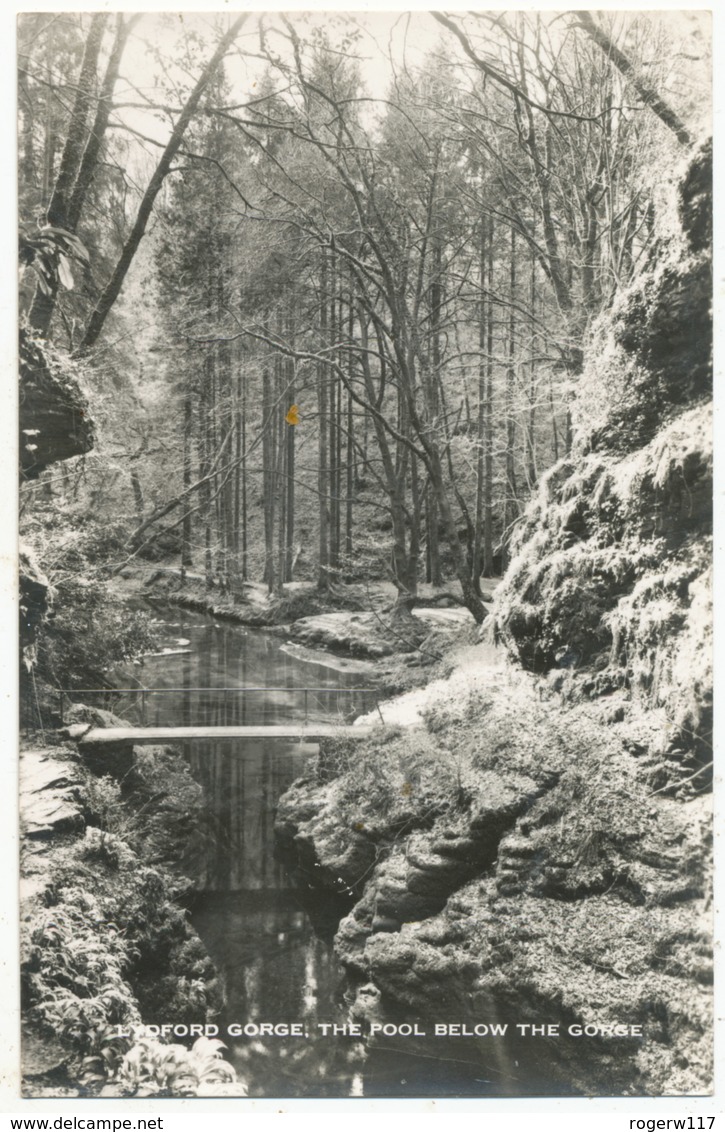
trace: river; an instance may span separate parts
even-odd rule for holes
[[[302,772],[317,746],[278,740],[244,741],[183,742],[193,774],[202,785],[207,803],[207,825],[214,835],[204,838],[198,870],[202,887],[191,908],[192,921],[224,980],[228,1005],[218,1022],[231,1060],[252,1096],[339,1097],[362,1094],[362,1048],[358,1042],[322,1034],[317,1024],[344,1023],[343,981],[330,944],[337,919],[345,909],[335,902],[311,909],[317,932],[275,854],[274,813],[278,798]],[[144,658],[143,667],[116,674],[130,687],[132,677],[160,694],[117,697],[113,711],[157,725],[280,723],[320,718],[344,721],[372,705],[374,694],[349,690],[371,688],[372,680],[289,655],[279,637],[183,610],[164,607],[153,611],[163,654]],[[229,1025],[301,1023],[307,1038],[248,1034],[236,1040],[226,1035]],[[239,689],[254,687],[266,691],[240,694]]]
[[[205,826],[210,830],[199,845],[195,871],[202,881],[190,908],[191,919],[225,983],[226,1009],[217,1021],[231,1061],[253,1097],[446,1096],[508,1096],[547,1092],[544,1080],[530,1070],[525,1084],[518,1077],[515,1059],[501,1049],[496,1058],[482,1058],[479,1043],[461,1040],[441,1043],[395,1040],[366,1049],[360,1039],[331,1031],[348,1020],[344,977],[335,959],[331,941],[339,919],[349,906],[291,881],[275,855],[274,816],[278,798],[301,775],[316,745],[277,740],[227,741],[181,743],[206,800]],[[164,653],[144,659],[143,667],[117,674],[127,685],[138,682],[160,693],[120,697],[113,707],[117,714],[159,725],[285,722],[307,718],[344,719],[373,705],[372,679],[290,656],[277,636],[164,606],[154,611]],[[254,1032],[263,1023],[281,1028],[297,1023],[304,1036]],[[228,1028],[247,1025],[248,1033],[229,1037]],[[239,689],[252,687],[267,690],[240,696]]]

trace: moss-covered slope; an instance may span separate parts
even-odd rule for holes
[[[497,596],[495,623],[500,638],[529,670],[549,674],[555,688],[595,695],[626,687],[635,699],[666,711],[671,750],[694,750],[702,762],[709,761],[712,710],[710,585],[712,497],[710,183],[711,148],[705,145],[689,164],[677,192],[677,209],[660,224],[669,230],[659,240],[649,263],[598,326],[572,412],[576,437],[572,452],[546,475],[514,538],[512,563]]]
[[[649,718],[615,722],[612,703],[560,706],[539,700],[531,680],[522,674],[498,688],[473,668],[466,688],[459,678],[439,686],[421,728],[383,732],[366,741],[328,743],[314,766],[280,801],[277,831],[302,892],[319,887],[335,893],[348,912],[339,923],[334,946],[350,977],[352,1017],[364,1023],[418,1020],[429,1035],[436,1023],[507,1022],[516,1040],[515,1024],[560,1023],[563,1039],[556,1043],[498,1043],[507,1058],[486,1076],[494,1094],[653,1094],[706,1091],[710,1080],[709,811],[707,796],[682,804],[651,785],[655,757],[646,754],[651,728]],[[414,1038],[410,1052],[432,1058],[431,1069],[446,1072],[446,1057],[468,1062],[473,1079],[492,1054],[490,1043],[423,1042]],[[641,1026],[640,1037],[580,1039],[567,1035],[568,1026]]]
[[[193,882],[179,870],[192,872],[201,792],[182,757],[169,748],[129,749],[125,765],[117,758],[109,767],[123,774],[93,773],[92,761],[82,761],[72,743],[55,742],[53,746],[25,750],[21,756],[21,970],[24,1090],[25,1096],[71,1096],[166,1095],[164,1073],[155,1076],[152,1055],[118,1033],[162,1017],[189,1024],[214,1017],[225,996],[217,973],[178,900]],[[135,1084],[117,1073],[132,1050],[146,1077]],[[124,722],[106,712],[78,707],[77,713],[92,716],[97,724]],[[170,1045],[158,1048],[161,1060],[172,1057]]]

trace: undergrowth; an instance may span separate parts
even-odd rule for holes
[[[126,1037],[110,1030],[102,1036],[97,1054],[84,1059],[80,1075],[81,1083],[90,1094],[102,1097],[161,1097],[245,1096],[247,1088],[238,1079],[235,1069],[223,1059],[224,1044],[218,1040],[204,1037],[198,1038],[190,1049],[152,1037]]]
[[[200,788],[192,781],[183,761],[169,751],[155,749],[145,752],[129,783],[121,784],[110,776],[87,776],[83,796],[87,825],[84,837],[54,848],[48,856],[43,891],[27,905],[22,932],[22,996],[25,1022],[42,1038],[59,1040],[68,1052],[67,1070],[71,1080],[79,1081],[83,1059],[107,1057],[109,1028],[133,1026],[165,1015],[188,1025],[215,1018],[223,1004],[223,990],[212,963],[177,900],[191,882],[178,872],[184,816],[186,820],[185,855],[189,864],[194,865],[188,839]],[[124,1069],[119,1061],[107,1082],[116,1095],[169,1095],[181,1080],[221,1089],[231,1082],[216,1053],[162,1054],[130,1042],[124,1050]],[[185,788],[170,807],[170,793],[176,779]],[[168,1076],[156,1072],[167,1057]],[[172,777],[159,789],[165,771]],[[241,1095],[241,1085],[234,1084],[235,1095]],[[166,859],[154,867],[154,857]],[[175,877],[167,870],[174,864]]]

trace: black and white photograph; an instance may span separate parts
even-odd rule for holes
[[[78,1102],[215,1098],[348,1099],[704,1098],[713,1094],[713,929],[712,12],[689,9],[131,11],[100,9],[17,14],[18,410],[19,664],[19,1097]]]

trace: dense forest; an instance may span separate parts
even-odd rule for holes
[[[30,541],[42,539],[39,524],[94,525],[113,570],[130,558],[172,555],[234,595],[249,580],[263,579],[272,592],[293,579],[316,579],[322,588],[363,575],[390,578],[403,600],[415,595],[418,582],[458,578],[467,607],[481,621],[480,576],[501,572],[514,528],[540,476],[571,447],[571,403],[588,334],[651,250],[664,175],[678,160],[703,109],[706,43],[694,17],[672,28],[651,19],[521,16],[502,21],[481,14],[471,21],[425,17],[427,49],[412,64],[390,52],[387,89],[373,98],[365,76],[383,63],[371,31],[348,19],[238,22],[227,30],[193,22],[176,32],[173,17],[141,18],[27,17],[21,25],[20,128],[24,359],[41,350],[60,381],[79,384],[80,409],[56,458],[85,452],[85,459],[48,468],[46,431],[33,419],[21,443]],[[123,77],[130,44],[135,45],[142,84]],[[401,37],[409,17],[388,21]],[[235,43],[234,67],[218,64]],[[157,44],[138,58],[145,35]]]
[[[407,668],[439,662],[448,645],[422,631],[413,614],[422,604],[465,610],[467,642],[487,638],[539,679],[537,697],[565,704],[612,697],[601,723],[618,725],[635,712],[665,712],[667,741],[635,737],[649,786],[677,799],[698,797],[711,767],[709,28],[700,13],[563,12],[213,15],[25,14],[19,22],[21,709],[25,727],[43,732],[57,720],[57,690],[112,685],[112,667],[152,651],[155,632],[147,613],[123,589],[143,576],[171,601],[233,614],[251,626],[299,623],[302,644],[344,644],[352,655],[417,654]],[[403,921],[435,919],[452,891],[488,867],[531,804],[549,791],[580,832],[571,890],[537,876],[526,899],[561,903],[606,893],[627,873],[627,908],[650,898],[635,865],[592,864],[604,832],[587,830],[580,793],[568,782],[577,742],[590,758],[618,759],[578,716],[566,741],[538,706],[522,706],[538,742],[558,751],[548,771],[531,752],[509,751],[518,784],[492,788],[495,837],[454,827],[474,855],[430,898],[385,925],[370,911],[381,891],[400,883],[399,829],[426,828],[427,786],[402,824],[381,804],[374,856],[336,858],[327,844],[330,821],[358,819],[359,784],[343,747],[319,773],[343,782],[344,804],[329,818],[329,794],[295,793],[282,805],[280,836],[292,855],[303,845],[358,901],[335,945],[354,978],[403,979],[399,966],[419,961],[366,947]],[[469,763],[467,725],[485,749],[488,716],[512,736],[518,723],[497,704],[431,707],[425,723],[460,759],[449,790],[471,808],[499,763]],[[699,1088],[707,1054],[689,1072],[676,1060],[640,1063],[635,1091]],[[323,637],[309,615],[350,610],[371,620],[375,641]],[[633,1081],[628,1060],[612,1059],[614,1090]],[[597,1091],[582,1066],[549,1067]],[[431,771],[425,743],[420,774],[448,783],[450,765]],[[386,669],[392,691],[422,680]],[[617,789],[641,803],[625,772]]]

